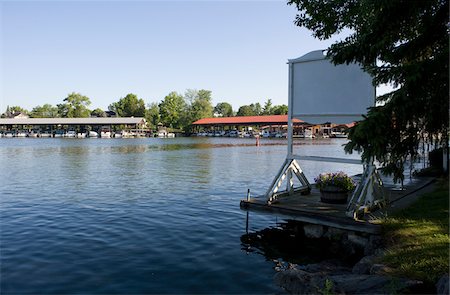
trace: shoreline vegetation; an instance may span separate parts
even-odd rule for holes
[[[79,93],[73,92],[68,94],[61,103],[54,106],[50,104],[39,105],[35,107],[30,111],[20,106],[7,106],[7,109],[0,116],[2,118],[12,118],[20,114],[28,116],[31,118],[74,118],[105,117],[109,116],[118,117],[144,117],[150,128],[156,130],[158,124],[162,124],[173,132],[177,131],[187,133],[191,131],[192,123],[202,118],[219,117],[248,116],[273,115],[286,115],[288,112],[288,106],[284,104],[278,105],[273,105],[272,100],[268,98],[263,105],[259,102],[239,106],[238,111],[234,110],[231,104],[227,102],[220,102],[213,106],[212,99],[212,91],[203,89],[198,90],[194,89],[187,89],[183,95],[173,91],[158,102],[145,103],[144,99],[140,98],[136,94],[130,93],[109,105],[107,111],[99,108],[93,110],[89,109],[91,102],[90,98]]]
[[[336,236],[340,231],[333,230],[335,237],[331,239],[325,239],[330,229],[322,238],[310,237],[300,237],[301,245],[319,243],[326,253],[333,252],[332,257],[323,256],[321,260],[308,264],[301,263],[297,266],[295,259],[282,265],[273,278],[275,283],[289,293],[294,294],[398,294],[449,294],[449,249],[450,245],[449,232],[449,189],[448,176],[436,179],[433,186],[417,194],[415,201],[382,218],[381,222],[382,230],[381,234],[358,240],[354,237]],[[298,225],[289,227],[291,231],[299,227]],[[356,240],[356,244],[349,243],[350,240]],[[269,248],[276,245],[275,241]],[[300,229],[299,236],[303,235]]]
[[[386,218],[383,223],[383,238],[387,249],[381,258],[381,261],[392,269],[392,274],[396,276],[400,276],[422,280],[426,283],[435,284],[443,275],[449,271],[449,249],[450,245],[449,232],[449,177],[438,180],[435,191],[421,195],[419,199],[410,206]]]

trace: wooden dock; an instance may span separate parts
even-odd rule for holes
[[[245,210],[266,212],[284,217],[311,224],[326,226],[346,230],[371,234],[379,234],[381,229],[381,218],[386,211],[384,210],[367,214],[363,220],[355,220],[345,215],[347,204],[331,204],[320,202],[320,191],[313,186],[311,194],[307,195],[296,194],[278,198],[276,202],[268,205],[264,197],[257,197],[246,200],[242,200],[240,204],[241,208]],[[384,186],[386,194],[391,204],[412,196],[418,193],[432,182],[433,178],[413,178],[405,181],[403,190],[399,185],[394,184],[388,179],[384,179]]]

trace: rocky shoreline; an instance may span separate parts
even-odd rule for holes
[[[256,233],[247,234],[241,237],[241,241],[258,249],[275,263],[275,268],[274,282],[290,294],[396,294],[400,293],[413,294],[449,294],[449,281],[448,274],[444,275],[435,286],[427,284],[421,281],[393,276],[393,270],[387,266],[380,263],[384,251],[381,236],[342,230],[330,227],[314,225],[293,221],[289,221],[278,228],[265,229]],[[293,261],[291,256],[278,258],[284,245],[289,245],[293,252],[306,251],[300,248],[306,245],[317,250],[325,260],[314,261],[313,263],[305,264],[300,259],[298,264],[288,263],[282,261]]]

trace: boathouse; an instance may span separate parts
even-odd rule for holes
[[[268,126],[270,129],[275,128],[280,129],[288,124],[288,115],[265,115],[263,116],[244,116],[224,117],[204,118],[194,122],[193,124],[194,128],[194,132],[207,129],[210,130],[239,130],[240,128],[253,126],[261,130],[263,126]],[[302,120],[297,118],[292,121],[295,130],[302,129],[308,124]]]
[[[145,118],[139,117],[109,117],[73,118],[19,118],[0,118],[0,131],[16,131],[20,130],[27,131],[35,130],[48,131],[52,132],[56,130],[71,129],[79,129],[83,130],[87,129],[96,130],[106,127],[110,129],[121,126],[124,129],[144,130],[146,122]]]

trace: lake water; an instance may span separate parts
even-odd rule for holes
[[[149,138],[141,139],[0,139],[0,214],[1,294],[32,293],[36,294],[71,293],[109,294],[114,293],[277,293],[282,292],[273,282],[274,262],[262,255],[243,246],[240,239],[246,231],[246,212],[239,209],[239,202],[250,188],[253,195],[263,194],[283,162],[286,154],[286,140],[261,140],[262,146],[256,148],[254,139],[210,138],[186,138],[164,139]],[[295,140],[297,153],[305,155],[344,157],[342,138],[321,140]],[[351,174],[362,173],[362,166],[304,161],[301,165],[310,181],[320,172],[343,170]],[[254,231],[276,225],[280,217],[250,212],[249,230]],[[346,155],[355,159],[359,155]]]

